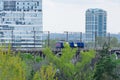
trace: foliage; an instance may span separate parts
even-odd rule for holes
[[[39,71],[37,71],[34,76],[33,79],[34,80],[43,80],[40,78],[40,74]]]
[[[37,65],[39,64],[40,64],[40,63],[42,59],[42,58],[38,56],[34,56],[30,54],[24,53],[20,54],[22,53],[15,53],[11,51],[11,47],[9,44],[8,49],[6,49],[3,47],[0,48],[0,80],[31,80],[33,78],[34,74],[36,71],[35,72],[36,66],[38,66],[39,68],[41,67]]]
[[[98,47],[102,47],[106,41],[107,43],[108,41],[109,40],[105,37],[98,37],[96,38],[97,44]]]
[[[102,48],[104,49],[99,53],[100,58],[99,56],[99,61],[97,62],[96,67],[94,73],[93,79],[96,80],[104,80],[102,79],[107,80],[117,80],[118,76],[119,75],[117,75],[115,70],[116,70],[117,65],[119,65],[120,61],[119,59],[115,59],[117,58],[113,55],[110,55],[109,50],[108,52],[109,48],[107,46],[106,48]]]
[[[11,51],[9,46],[7,53],[6,51],[5,53],[1,47],[0,52],[0,80],[19,80],[17,79],[22,80],[26,80],[27,74],[27,66],[24,61],[22,61],[20,57],[17,55],[15,56],[11,54]]]
[[[113,37],[112,37],[110,41],[111,48],[112,47],[120,47],[120,43],[119,43],[117,38]]]
[[[93,49],[95,44],[94,42],[86,42],[88,43],[84,43],[86,44],[86,48],[91,49]]]
[[[24,54],[20,54],[20,56],[22,59],[23,60],[27,62],[31,62],[29,63],[34,62],[38,62],[38,63],[43,60],[42,59],[40,56],[33,56],[32,54],[26,53],[22,53]]]
[[[77,63],[75,69],[76,67],[76,71],[75,80],[91,80],[91,78],[93,74],[92,67],[94,66],[90,66],[90,63],[93,58],[95,58],[95,52],[92,50],[88,51],[90,52],[81,52],[81,57],[82,55],[81,59],[82,58],[80,62]]]
[[[110,46],[111,47],[120,47],[120,43],[119,43],[117,38],[115,37],[110,37],[109,41],[107,37],[97,37],[97,45],[98,47],[102,47],[106,41]]]
[[[46,79],[50,80],[54,80],[54,75],[55,77],[56,70],[51,63],[50,65],[46,66],[42,66],[42,68],[40,70],[41,79],[44,80],[48,80]]]
[[[34,56],[30,54],[24,53],[26,54],[17,54],[12,52],[10,47],[9,45],[8,50],[6,50],[2,48],[0,48],[0,80],[120,80],[120,72],[119,74],[120,68],[120,59],[117,59],[115,54],[110,54],[109,50],[109,46],[106,44],[104,45],[103,50],[102,50],[96,55],[94,50],[86,51],[88,52],[81,51],[79,55],[77,52],[77,49],[75,48],[73,49],[68,46],[68,44],[65,44],[65,48],[60,52],[58,54],[54,54],[49,48],[44,49],[43,51],[45,55],[45,57],[43,60],[42,58],[38,56]],[[97,62],[95,66],[94,68],[94,65],[96,63],[92,63],[92,62],[94,58],[97,58]],[[62,55],[59,55],[60,54]]]
[[[33,79],[34,80],[54,80],[54,75],[55,77],[56,70],[51,63],[50,65],[46,66],[42,66],[40,70],[41,71],[37,71]]]
[[[24,61],[26,62],[24,63],[28,64],[26,65],[30,67],[27,68],[27,73],[28,71],[29,75],[27,79],[29,80],[29,79],[33,78],[34,75],[37,70],[39,70],[40,66],[41,65],[37,65],[41,63],[40,62],[42,61],[42,58],[38,56],[33,56],[32,54],[26,53],[22,53],[24,54],[20,54],[20,58]]]
[[[80,74],[83,70],[84,72],[84,69],[85,65],[90,64],[91,60],[91,59],[95,57],[95,53],[92,49],[90,52],[82,52],[81,54],[81,58],[83,59],[79,60],[78,60],[76,64],[72,63],[76,60],[74,58],[76,54],[76,50],[78,49],[72,49],[66,44],[64,49],[62,51],[62,55],[59,57],[57,56],[53,53],[52,52],[49,48],[46,48],[44,51],[45,56],[46,54],[46,60],[47,60],[52,63],[55,65],[56,69],[58,69],[58,72],[56,74],[59,80],[82,80],[84,79],[80,79]],[[80,55],[78,55],[79,56],[80,58]]]

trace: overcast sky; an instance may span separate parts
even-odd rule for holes
[[[120,31],[120,0],[43,0],[43,24],[44,28],[43,26],[44,31],[48,31],[48,30],[52,32],[61,32],[65,31],[78,32],[85,32],[85,11],[89,8],[100,8],[106,11],[107,11],[107,32],[115,33],[119,33]]]

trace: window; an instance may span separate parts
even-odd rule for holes
[[[31,10],[30,9],[28,5],[27,11]]]
[[[3,17],[3,22],[5,20]]]
[[[17,11],[19,11],[19,6],[17,6]]]
[[[37,2],[37,6],[39,6],[39,2]]]
[[[33,10],[33,6],[31,6],[31,10]]]
[[[39,9],[38,11],[43,11]]]
[[[19,5],[18,1],[17,4],[18,5]]]
[[[36,2],[34,5],[36,6]]]

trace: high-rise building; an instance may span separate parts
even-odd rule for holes
[[[11,44],[12,47],[31,47],[35,48],[38,47],[42,47],[42,33],[43,29],[42,22],[42,0],[0,0],[0,44],[5,44],[7,46],[9,44]]]
[[[89,42],[94,42],[95,41],[95,37],[105,37],[106,35],[106,24],[107,26],[106,21],[107,15],[106,11],[102,10],[103,9],[99,9],[95,8],[97,9],[88,9],[86,12],[86,30],[85,28],[86,32],[86,41]]]

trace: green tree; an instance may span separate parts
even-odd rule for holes
[[[12,53],[10,49],[10,48],[9,46],[7,53],[6,51],[5,53],[3,48],[0,48],[0,80],[19,80],[17,79],[22,80],[26,80],[27,78],[27,66],[25,62],[21,60],[21,59],[17,54],[16,56],[12,54],[10,53]]]
[[[40,69],[40,71],[37,71],[35,75],[34,76],[33,80],[56,80],[58,79],[54,79],[55,73],[56,73],[56,69],[53,67],[52,63],[46,66],[42,66]]]
[[[110,39],[110,46],[113,47],[120,47],[120,43],[119,43],[117,38],[113,37]]]
[[[109,49],[107,46],[105,46],[102,51],[100,51],[98,55],[99,55],[99,59],[96,65],[96,67],[94,73],[93,80],[117,80],[118,77],[116,71],[117,66],[120,62],[120,61],[118,58],[117,60],[115,56],[110,54]]]
[[[9,45],[7,50],[6,51],[5,47],[1,47],[0,50],[0,80],[31,80],[33,78],[34,74],[37,70],[36,66],[37,67],[38,66],[39,70],[38,68],[39,71],[40,67],[40,66],[37,65],[40,64],[41,60],[42,61],[41,57],[37,56],[34,56],[30,54],[24,53],[15,53],[11,51],[11,46]]]
[[[27,74],[29,74],[27,78],[27,80],[28,80],[32,79],[36,71],[37,72],[41,66],[40,63],[41,65],[42,58],[38,56],[34,56],[36,55],[32,56],[34,55],[27,53],[23,53],[19,55],[21,56],[20,57],[22,60],[23,61],[28,65],[26,66],[30,66],[27,68]]]
[[[56,76],[57,76],[59,80],[85,80],[84,78],[87,77],[90,77],[88,76],[87,75],[88,72],[89,75],[89,71],[86,70],[88,69],[84,70],[84,68],[88,63],[89,65],[93,57],[94,58],[95,56],[95,52],[92,50],[88,52],[81,52],[81,55],[78,56],[82,58],[80,59],[75,63],[77,64],[74,64],[75,58],[74,59],[76,52],[77,49],[72,49],[66,44],[64,49],[62,50],[62,54],[61,56],[57,56],[53,53],[52,52],[49,48],[46,48],[44,51],[45,56],[46,54],[46,59],[48,62],[49,63],[51,62],[56,67],[57,71]],[[85,71],[88,71],[87,72],[86,75],[83,79],[82,77],[81,79],[81,76],[79,75],[83,75],[79,73],[84,72],[85,74]]]
[[[108,42],[107,38],[105,37],[97,37],[96,39],[97,43],[96,41],[97,45],[97,47],[103,47],[104,43]]]

